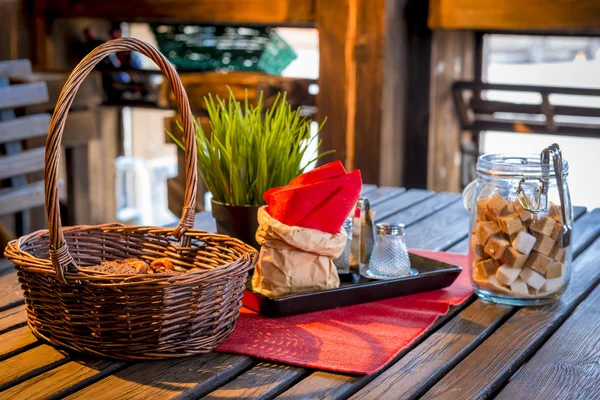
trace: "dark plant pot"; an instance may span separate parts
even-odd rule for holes
[[[257,214],[260,207],[251,205],[247,206],[239,206],[226,204],[212,200],[212,214],[216,221],[217,233],[224,234],[239,239],[258,250],[261,248],[256,241],[255,236],[258,226]]]

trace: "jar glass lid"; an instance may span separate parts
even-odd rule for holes
[[[542,167],[539,155],[531,154],[519,156],[503,154],[487,154],[479,157],[477,165],[477,172],[488,175],[502,177],[519,177],[523,176],[530,177],[539,177],[542,173]],[[568,162],[563,159],[563,176],[567,176],[569,171]],[[555,177],[554,165],[550,161],[549,168],[550,176]]]

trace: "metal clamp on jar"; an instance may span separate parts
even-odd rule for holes
[[[530,156],[522,157],[494,154],[480,156],[477,165],[478,179],[466,188],[463,196],[472,218],[469,252],[472,282],[475,292],[484,299],[498,303],[516,305],[538,305],[556,301],[564,291],[570,279],[572,254],[571,242],[573,214],[567,182],[568,164],[562,157],[559,145],[553,144],[542,151],[540,157]]]

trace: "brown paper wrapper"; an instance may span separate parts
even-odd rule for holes
[[[269,297],[273,298],[339,287],[339,278],[333,260],[339,256],[343,251],[347,241],[347,236],[343,229],[335,235],[312,229],[286,225],[271,217],[263,206],[258,212],[259,229],[256,234],[256,240],[262,246],[258,263],[255,268],[252,280],[253,290]]]

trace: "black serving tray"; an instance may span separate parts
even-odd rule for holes
[[[251,290],[251,285],[249,284],[243,300],[244,305],[259,312],[267,317],[282,317],[352,305],[386,299],[439,289],[444,288],[452,284],[461,272],[461,267],[430,259],[410,253],[411,268],[417,271],[416,275],[387,280],[373,280],[357,275],[341,275],[339,288],[281,297],[276,299],[270,298]]]

